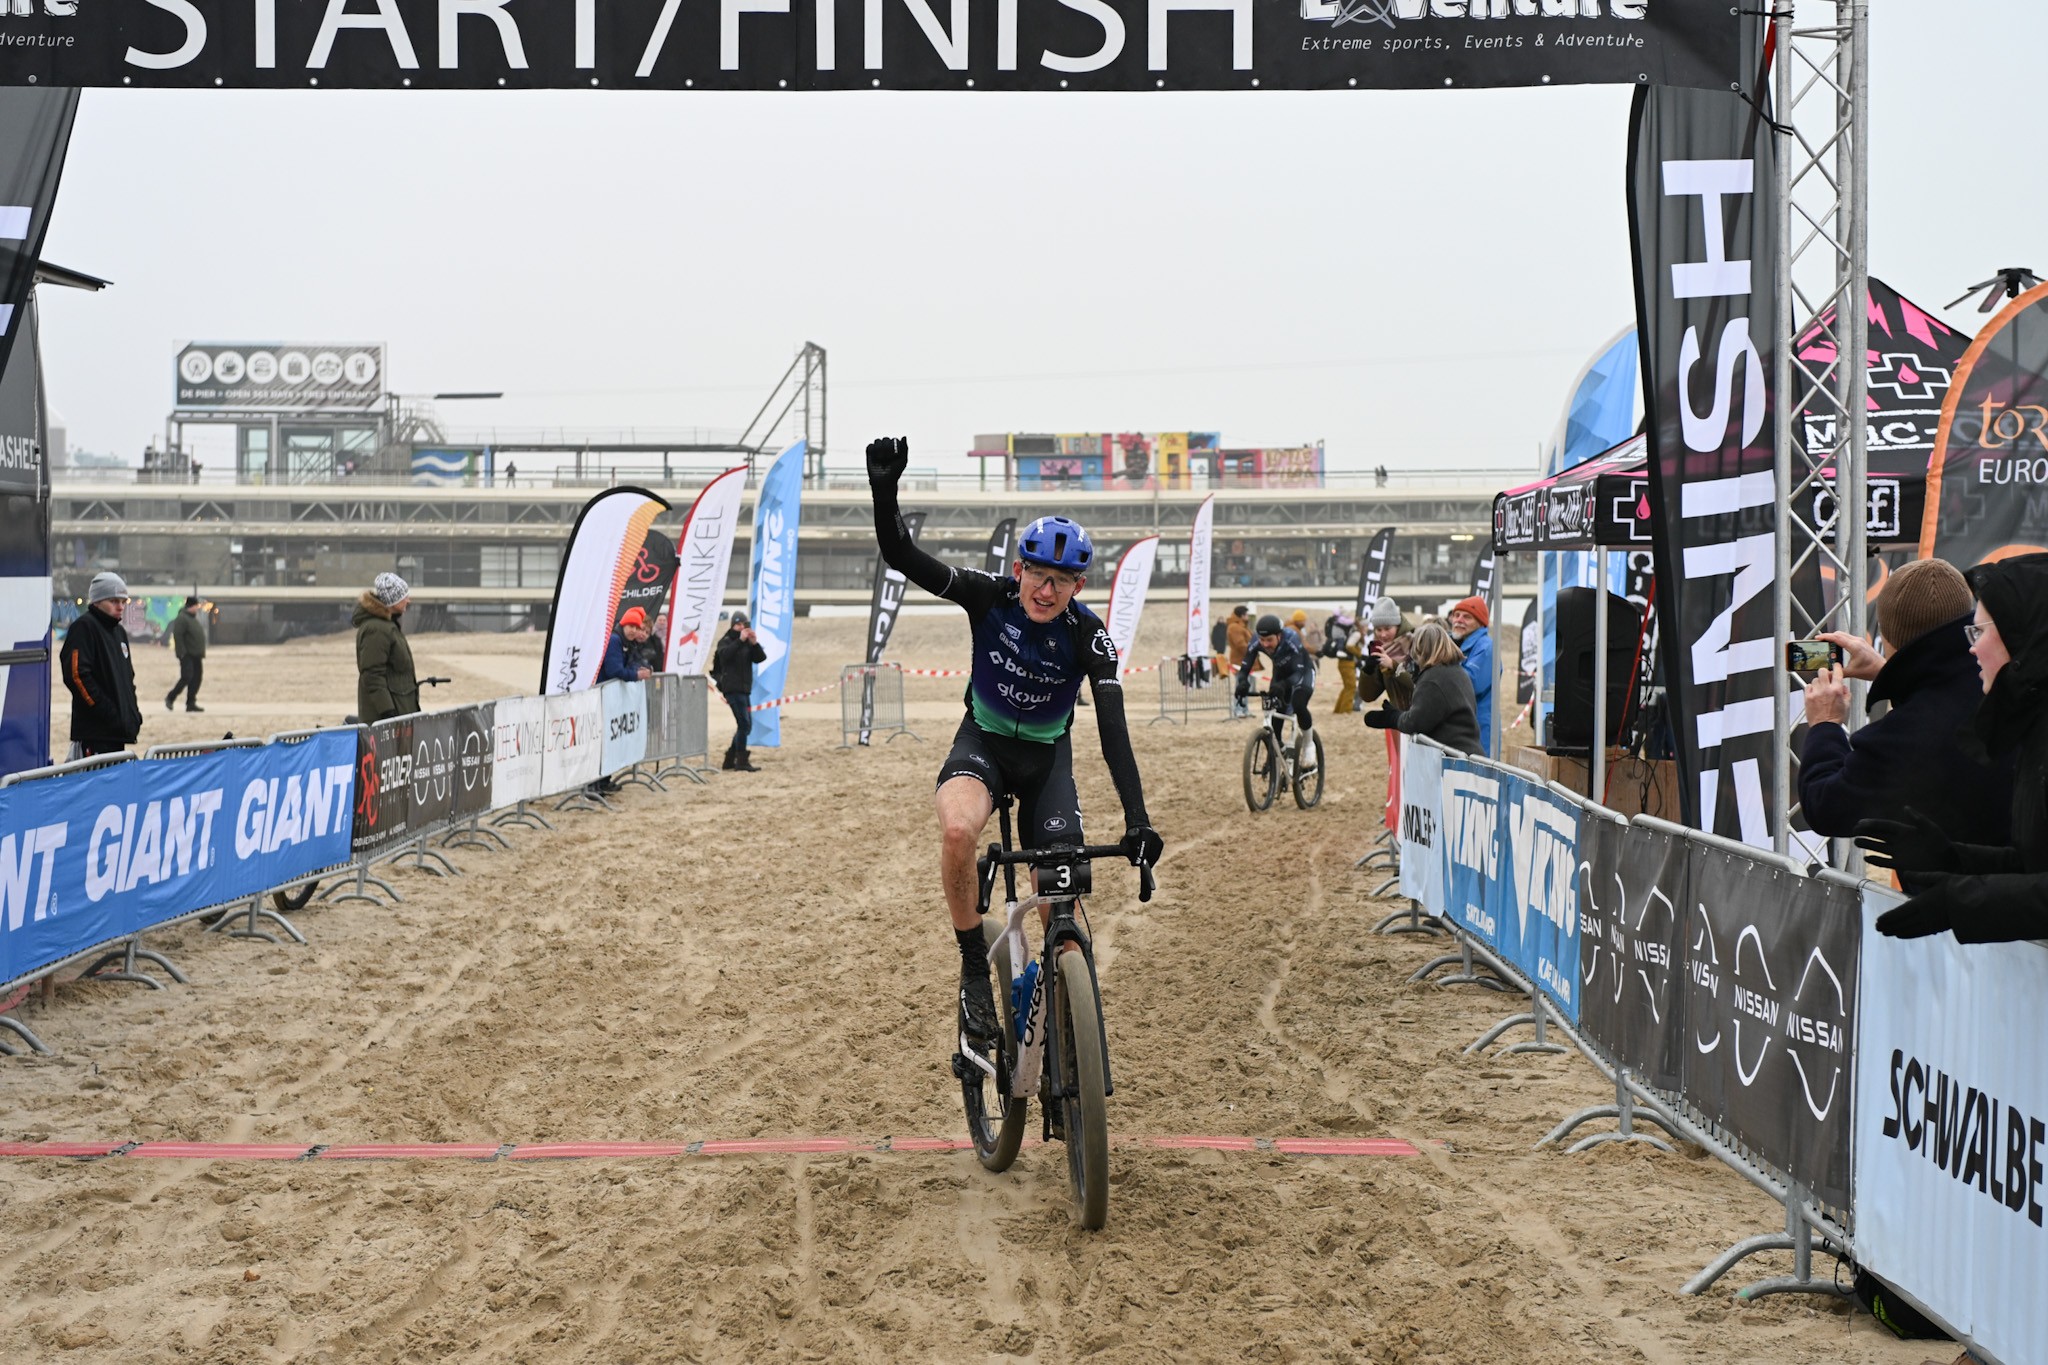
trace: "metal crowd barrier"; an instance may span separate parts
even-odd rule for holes
[[[841,749],[868,744],[874,734],[887,734],[887,743],[902,735],[921,740],[907,725],[902,665],[893,662],[847,664],[841,671],[838,685],[842,725]]]
[[[1250,710],[1239,710],[1233,703],[1234,680],[1228,675],[1208,677],[1206,681],[1198,681],[1183,673],[1181,665],[1187,661],[1175,656],[1163,656],[1157,667],[1159,681],[1158,712],[1147,724],[1168,723],[1185,724],[1197,713],[1218,713],[1215,718],[1221,720],[1247,718]]]

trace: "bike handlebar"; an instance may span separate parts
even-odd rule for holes
[[[1122,844],[1091,846],[1053,846],[1004,852],[992,846],[990,851],[994,865],[1032,865],[1055,864],[1065,861],[1089,861],[1114,858],[1130,861],[1140,870],[1140,902],[1149,902],[1156,885],[1152,865],[1131,861]]]

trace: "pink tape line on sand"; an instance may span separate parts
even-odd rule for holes
[[[687,1143],[583,1142],[531,1144],[451,1143],[394,1143],[335,1146],[273,1143],[224,1143],[171,1141],[29,1142],[0,1143],[0,1158],[57,1157],[77,1159],[138,1158],[201,1160],[396,1160],[400,1159],[523,1160],[582,1160],[874,1153],[947,1153],[969,1149],[966,1138],[894,1137],[871,1140],[823,1136],[702,1140]],[[1198,1149],[1297,1156],[1403,1157],[1419,1155],[1419,1148],[1401,1139],[1261,1138],[1226,1136],[1113,1137],[1115,1145],[1168,1151]]]

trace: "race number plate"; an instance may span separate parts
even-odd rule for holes
[[[1041,894],[1063,896],[1088,894],[1092,891],[1089,862],[1081,862],[1049,864],[1037,866],[1037,887]]]

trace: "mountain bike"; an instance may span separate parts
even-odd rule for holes
[[[1079,897],[1091,892],[1090,859],[1127,857],[1120,845],[1012,849],[1011,797],[997,799],[1001,838],[978,860],[979,904],[1002,1028],[994,1046],[969,1039],[962,1019],[952,1068],[960,1081],[969,1132],[980,1164],[994,1173],[1009,1169],[1022,1146],[1031,1096],[1040,1099],[1044,1140],[1064,1142],[1076,1223],[1091,1231],[1105,1225],[1108,1199],[1108,1145],[1105,1100],[1113,1092],[1092,947]],[[1031,911],[1049,911],[1039,958],[1029,959],[1023,927]],[[998,870],[1004,881],[1004,916],[1000,923],[988,917]],[[1018,898],[1017,868],[1034,869],[1038,890]],[[1140,863],[1140,901],[1149,901],[1155,885],[1151,867]]]
[[[1269,809],[1282,786],[1291,789],[1297,807],[1306,810],[1317,806],[1323,793],[1327,754],[1319,730],[1311,729],[1304,733],[1316,756],[1315,766],[1304,771],[1296,765],[1295,754],[1302,733],[1292,716],[1282,716],[1281,734],[1276,737],[1271,721],[1275,703],[1269,693],[1259,692],[1266,718],[1247,741],[1243,759],[1243,786],[1248,807],[1255,813]]]

